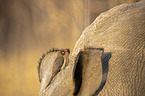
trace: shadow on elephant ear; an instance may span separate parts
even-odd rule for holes
[[[83,65],[83,61],[84,57],[83,56],[84,54],[83,53],[85,52],[81,51],[80,51],[76,57],[76,62],[75,60],[76,64],[74,71],[74,79],[75,85],[74,96],[77,96],[78,92],[79,93],[82,83],[82,77]],[[94,94],[91,96],[97,96],[100,91],[102,90],[105,85],[106,82],[109,69],[109,62],[108,64],[110,57],[111,59],[112,53],[111,52],[107,53],[104,53],[104,49],[102,48],[103,49],[97,48],[96,49],[98,50],[102,50],[103,51],[102,55],[100,59],[101,59],[101,64],[102,62],[101,66],[102,64],[102,78],[99,88],[97,89],[96,90]]]
[[[112,56],[112,53],[110,52],[108,53],[103,53],[101,57],[102,67],[102,76],[103,74],[101,83],[99,87],[94,94],[94,95],[91,96],[97,96],[101,90],[102,90],[105,85],[106,82],[109,69],[109,61]]]
[[[76,57],[75,63],[77,63],[75,67],[74,74],[74,75],[75,89],[73,94],[75,95],[73,96],[76,96],[78,93],[81,87],[82,81],[82,67],[83,69],[82,61],[83,57],[82,56],[82,52],[80,51]]]

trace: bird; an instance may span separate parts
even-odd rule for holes
[[[47,85],[45,88],[46,88],[51,84],[53,79],[62,69],[66,68],[67,65],[68,67],[69,59],[70,50],[68,49],[62,49],[58,51],[57,50],[57,55],[56,59],[55,59],[53,64],[52,69],[51,75]]]

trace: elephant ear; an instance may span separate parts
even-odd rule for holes
[[[102,89],[105,84],[107,78],[108,70],[108,62],[111,57],[111,53],[104,53],[104,49],[102,48],[84,48],[84,49],[80,51],[77,57],[77,63],[74,72],[74,80],[75,86],[74,95],[83,96],[89,96],[91,95],[96,96]]]
[[[104,53],[103,53],[101,57],[102,69],[102,79],[101,83],[99,87],[96,91],[92,96],[97,96],[101,90],[102,90],[105,85],[107,78],[107,77],[109,70],[109,61],[112,55],[112,53],[111,52],[107,53],[108,52]]]
[[[41,63],[45,61],[44,58],[49,57],[48,55],[50,55],[52,57],[53,57],[52,54],[56,53],[61,50],[57,49],[54,49],[53,47],[53,49],[47,52],[45,53],[47,54],[43,54],[40,59],[38,63],[38,68],[37,66],[38,72],[38,74],[40,83],[41,83],[42,75],[42,71],[43,71],[41,67],[45,65],[41,65],[43,64]],[[50,65],[49,64],[49,66],[50,66]],[[45,66],[45,67],[46,67],[47,66]]]
[[[51,83],[52,77],[52,73],[53,67],[57,57],[58,57],[58,52],[61,51],[57,49],[53,49],[47,52],[48,53],[43,54],[39,61],[38,69],[38,73],[40,84],[41,82],[40,87],[39,94],[41,94],[45,89],[49,83],[50,81]]]

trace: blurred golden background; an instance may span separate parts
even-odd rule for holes
[[[38,79],[37,68],[39,59],[43,53],[52,48],[70,48],[72,52],[75,43],[81,34],[85,27],[89,25],[99,14],[117,5],[125,3],[135,3],[141,0],[0,0],[0,96],[38,96],[39,88],[40,84]]]

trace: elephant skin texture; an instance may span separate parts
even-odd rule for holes
[[[99,96],[143,96],[145,93],[145,53],[145,0],[139,2],[134,4],[125,4],[117,6],[113,8],[108,11],[101,14],[94,20],[94,22],[85,29],[79,39],[76,43],[74,49],[70,58],[68,66],[60,71],[54,78],[52,84],[47,87],[40,95],[41,96]],[[47,62],[46,65],[48,67]]]
[[[109,70],[106,83],[104,87],[97,96],[143,96],[145,93],[145,55],[145,5],[145,0],[143,0],[139,2],[134,4],[124,4],[113,8],[108,11],[103,13],[99,16],[96,19],[93,23],[84,30],[75,47],[72,54],[72,58],[76,56],[77,52],[85,46],[91,46],[99,48],[104,48],[106,52],[111,52],[112,56],[109,62]]]

